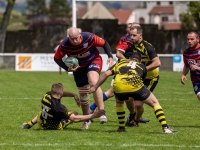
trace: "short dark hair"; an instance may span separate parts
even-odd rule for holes
[[[132,30],[137,29],[137,33],[140,34],[144,33],[143,32],[143,28],[142,30],[141,26],[131,26],[130,30]]]
[[[131,56],[129,58],[132,60],[134,60],[138,62],[141,62],[141,54],[137,52],[133,52]]]
[[[199,39],[199,36],[197,32],[193,31],[192,31],[187,34],[195,34],[197,39],[198,37]]]

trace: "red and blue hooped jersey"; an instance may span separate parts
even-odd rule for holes
[[[189,48],[184,51],[183,54],[183,58],[185,66],[189,68],[191,63],[195,63],[200,64],[200,44],[198,44],[197,47],[193,48]],[[190,69],[190,74],[191,80],[193,83],[198,81],[199,83],[200,79],[200,71],[198,70],[191,71]]]
[[[98,46],[103,47],[105,44],[105,40],[98,36],[92,33],[86,32],[82,32],[81,35],[82,40],[80,44],[78,45],[74,45],[70,42],[69,38],[64,39],[60,44],[55,54],[55,58],[58,59],[62,59],[65,55],[69,56],[73,56],[77,58],[79,62],[80,67],[86,67],[98,57],[100,56],[99,54],[99,50],[95,47]]]

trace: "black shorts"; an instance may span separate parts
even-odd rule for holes
[[[95,71],[99,73],[98,68],[92,67],[85,68],[87,67],[83,68],[79,68],[74,72],[73,72],[75,83],[76,81],[76,86],[79,87],[80,87],[90,84],[88,82],[88,78],[87,73],[90,71]]]
[[[155,88],[158,82],[159,78],[159,76],[156,77],[152,79],[146,79],[144,80],[144,84],[152,93]]]
[[[124,101],[129,99],[129,97],[131,97],[135,100],[141,101],[145,100],[149,97],[151,93],[150,90],[148,90],[145,86],[143,87],[139,90],[139,91],[127,93],[115,93],[114,91],[115,97],[118,99],[116,100]]]

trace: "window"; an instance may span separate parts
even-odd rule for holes
[[[143,17],[139,18],[139,24],[145,24],[145,21]]]
[[[162,17],[162,22],[167,22],[168,21],[168,17],[167,16],[163,16],[165,17]]]

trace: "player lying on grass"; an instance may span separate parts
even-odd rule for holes
[[[61,103],[61,98],[64,97],[74,97],[78,106],[80,107],[80,101],[78,97],[75,93],[68,92],[63,90],[63,85],[60,83],[54,83],[51,88],[51,91],[47,92],[43,97],[41,102],[42,104],[42,109],[35,118],[28,122],[23,124],[22,127],[23,129],[27,129],[31,128],[34,124],[38,123],[39,128],[42,129],[56,129],[61,130],[71,123],[76,122],[81,122],[89,119],[96,118],[97,118],[104,114],[105,112],[104,110],[100,110],[92,114],[86,115],[78,115],[78,113],[74,111],[72,112],[68,111],[68,109],[62,104]]]
[[[130,57],[130,59],[121,59],[101,76],[98,81],[94,86],[90,88],[90,92],[92,93],[93,92],[106,81],[107,78],[112,75],[115,75],[115,77],[113,85],[114,94],[116,99],[116,112],[118,117],[119,123],[119,127],[117,131],[118,132],[125,132],[125,116],[124,101],[128,101],[130,96],[131,97],[135,100],[145,103],[153,108],[157,119],[161,123],[162,127],[164,133],[172,133],[176,132],[176,131],[170,128],[167,124],[163,110],[154,94],[144,85],[144,80],[146,76],[147,72],[145,65],[141,63],[141,56],[138,52],[133,52],[133,53]],[[139,126],[139,122],[141,117],[142,111],[138,110],[136,112],[136,116],[131,121],[136,125],[134,126]],[[132,100],[129,104],[129,105],[133,105],[133,104]]]

